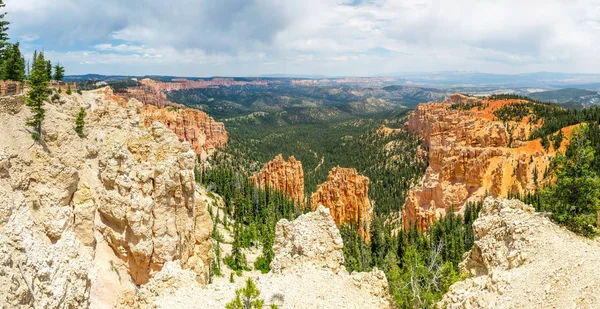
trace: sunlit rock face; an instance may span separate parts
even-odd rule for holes
[[[362,237],[370,241],[370,225],[372,218],[373,208],[368,196],[369,177],[368,178],[357,173],[356,169],[336,167],[329,174],[327,181],[322,184],[317,186],[317,191],[311,195],[310,204],[313,210],[322,205],[329,209],[335,223],[339,226],[345,223],[351,223],[356,225]]]
[[[265,164],[263,168],[257,174],[252,176],[250,180],[262,188],[268,187],[284,193],[291,199],[300,204],[304,204],[304,175],[301,161],[296,160],[294,156],[290,156],[287,162],[286,162],[281,154],[280,154],[271,161]]]
[[[546,150],[542,147],[540,139],[528,141],[530,134],[542,124],[541,120],[533,122],[526,118],[519,122],[510,121],[504,122],[497,119],[494,114],[496,110],[510,104],[524,104],[522,100],[496,100],[482,99],[460,95],[454,95],[442,103],[434,103],[420,104],[408,118],[405,128],[420,135],[429,154],[429,166],[420,184],[409,191],[402,213],[405,230],[415,224],[422,232],[440,216],[445,214],[451,207],[458,212],[462,212],[466,201],[480,201],[486,196],[502,197],[533,192],[537,186],[542,184],[544,173],[557,151],[564,151],[569,140],[565,139],[559,149],[550,148]],[[569,137],[572,127],[563,128],[565,135]],[[465,107],[456,108],[458,104]]]

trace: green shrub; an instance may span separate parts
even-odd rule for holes
[[[84,137],[84,131],[83,133],[85,123],[84,119],[86,115],[85,109],[82,107],[81,107],[79,112],[75,121],[75,127],[74,129],[76,133],[77,133],[79,137]]]
[[[265,302],[264,300],[260,298],[260,292],[251,278],[247,278],[245,287],[240,289],[236,290],[236,295],[233,300],[226,304],[226,309],[260,309],[264,308]],[[274,303],[269,306],[272,309],[279,308]]]
[[[269,272],[270,270],[270,266],[268,260],[262,255],[258,257],[254,263],[254,268],[261,271],[261,273],[265,274]]]

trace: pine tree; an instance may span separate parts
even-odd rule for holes
[[[84,137],[84,131],[83,133],[85,123],[84,119],[86,115],[85,109],[82,107],[81,107],[76,119],[75,123],[75,127],[74,129],[76,133],[77,133],[80,138]]]
[[[46,62],[42,52],[38,55],[36,51],[35,59],[29,85],[30,85],[31,89],[26,100],[26,104],[30,109],[33,115],[27,120],[26,125],[32,128],[33,131],[31,133],[32,137],[35,141],[39,141],[43,139],[42,134],[42,124],[45,117],[45,111],[43,107],[44,103],[48,98],[48,81],[46,71]]]
[[[245,287],[241,289],[236,290],[236,295],[234,299],[226,305],[226,309],[263,309],[265,301],[259,298],[260,296],[260,292],[251,278],[248,278]],[[271,305],[270,308],[278,308],[274,305]]]
[[[66,93],[68,95],[72,95],[72,90],[70,84],[67,84],[67,88]]]
[[[7,52],[7,47],[9,38],[8,36],[9,24],[11,23],[6,20],[5,21],[6,12],[0,14],[0,59],[4,59]],[[0,0],[0,8],[4,8],[5,6],[3,0]]]
[[[25,78],[25,61],[19,47],[19,42],[14,44],[8,44],[6,50],[6,54],[4,59],[2,63],[2,69],[0,78],[4,80],[9,80],[22,82]]]
[[[559,130],[558,134],[554,137],[554,145],[553,145],[555,150],[559,148],[560,147],[564,137],[562,130]]]
[[[46,72],[48,81],[52,80],[53,75],[52,72],[52,64],[50,60],[47,60],[45,66],[46,64]]]
[[[58,62],[54,68],[54,77],[53,75],[54,80],[58,81],[62,81],[64,77],[65,70],[63,66],[60,65]]]
[[[579,234],[590,237],[597,234],[596,226],[597,214],[600,209],[600,178],[592,167],[594,160],[595,152],[587,138],[587,127],[583,127],[573,133],[566,155],[559,153],[555,159],[557,168],[556,172],[557,178],[556,183],[551,187],[544,189],[542,195],[544,207],[552,211],[552,219]]]
[[[233,259],[234,265],[234,270],[238,271],[243,269],[247,267],[246,261],[246,257],[242,251],[241,241],[242,235],[240,224],[236,222],[234,225],[234,242],[233,240],[231,255]]]
[[[547,151],[548,151],[550,145],[550,141],[549,141],[547,136],[543,135],[545,136],[542,136],[541,140],[541,144],[543,148]]]

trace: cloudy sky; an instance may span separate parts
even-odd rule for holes
[[[65,64],[68,75],[89,73],[138,75],[153,74],[187,76],[243,76],[267,74],[291,74],[376,76],[398,72],[471,71],[494,73],[517,73],[542,71],[600,73],[600,0],[101,0],[4,0],[11,24],[10,39],[20,41],[26,54],[30,55],[34,49],[44,49],[51,59]]]

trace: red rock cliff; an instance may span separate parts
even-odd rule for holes
[[[262,170],[257,174],[249,179],[262,188],[266,186],[276,189],[287,194],[292,199],[301,204],[304,204],[304,176],[301,162],[295,159],[294,156],[290,156],[287,163],[280,153],[275,159],[265,164]]]
[[[204,159],[217,148],[223,147],[227,144],[228,136],[223,123],[214,121],[209,115],[199,110],[185,108],[181,109],[170,107],[158,107],[151,105],[144,105],[144,123],[148,128],[155,120],[164,124],[179,137],[180,141],[187,141],[191,143],[192,149]]]
[[[409,191],[402,213],[404,228],[408,229],[414,223],[423,231],[452,206],[458,212],[462,212],[466,201],[479,201],[488,194],[497,197],[505,197],[534,191],[537,185],[536,180],[541,181],[544,172],[557,151],[551,147],[547,152],[541,145],[540,139],[527,141],[533,130],[541,125],[541,121],[531,123],[526,116],[521,122],[510,121],[506,122],[499,121],[494,115],[494,111],[508,104],[519,104],[524,102],[518,100],[490,100],[454,95],[443,103],[422,104],[409,116],[406,126],[408,130],[419,133],[424,141],[424,147],[429,150],[429,166],[420,184]],[[458,104],[472,104],[472,108],[453,108]],[[562,129],[566,136],[570,135],[571,127]],[[567,142],[566,138],[558,151],[564,151]]]
[[[368,192],[369,178],[358,174],[355,168],[344,168],[336,167],[329,173],[328,180],[322,184],[317,186],[317,191],[310,197],[310,202],[313,212],[320,204],[329,209],[335,223],[339,226],[344,223],[353,223],[358,224],[360,234],[368,241],[370,240],[370,233],[369,229],[372,218],[373,208],[368,197]]]

